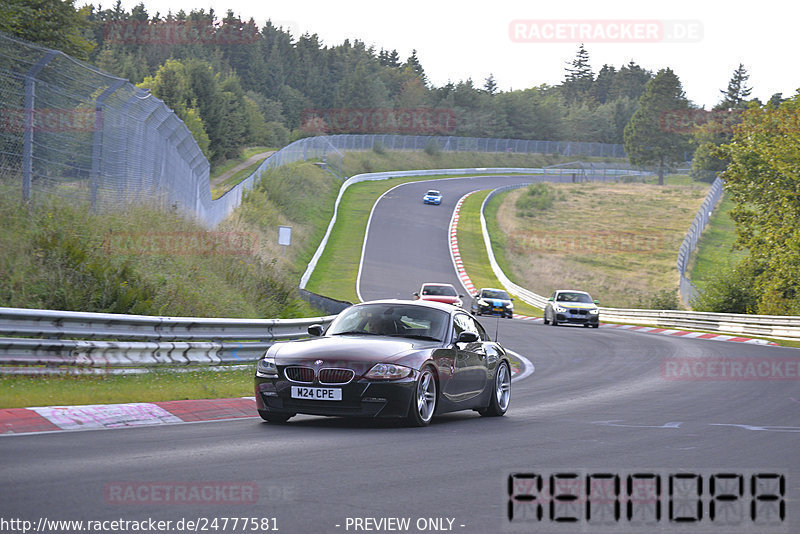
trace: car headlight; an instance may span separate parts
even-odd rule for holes
[[[488,302],[487,301],[483,299],[479,299],[478,302],[479,305],[482,306],[488,306]]]
[[[599,314],[599,309],[591,309],[590,308],[589,313],[595,315]]]
[[[259,360],[257,364],[256,372],[257,376],[268,378],[274,378],[278,376],[278,372],[274,357],[265,356],[265,357]]]
[[[562,313],[566,312],[566,309],[560,306],[556,306],[556,308],[555,308],[557,313]]]
[[[505,304],[505,307],[509,309],[513,309],[514,306],[512,302],[509,302]]]
[[[412,369],[407,367],[393,364],[378,363],[371,368],[365,375],[365,378],[383,380],[392,380],[405,378],[412,373]]]

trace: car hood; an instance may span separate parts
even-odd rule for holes
[[[420,300],[437,302],[449,304],[453,304],[461,302],[460,298],[456,296],[441,296],[425,295],[421,297],[420,296]]]
[[[405,357],[416,354],[420,351],[442,347],[440,342],[395,337],[347,335],[329,337],[325,336],[283,343],[277,343],[269,350],[269,355],[275,357],[277,365],[285,365],[314,362],[320,360],[329,364],[338,362],[342,365],[359,362],[376,362],[380,361],[397,363]]]
[[[577,303],[555,302],[556,305],[564,308],[585,309],[594,309],[598,307],[595,304],[583,303]]]
[[[489,303],[496,307],[506,305],[511,303],[511,300],[505,299],[498,299],[482,297],[479,299]]]

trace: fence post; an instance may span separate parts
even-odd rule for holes
[[[95,116],[93,137],[92,160],[92,168],[90,178],[90,203],[92,211],[96,209],[98,185],[98,178],[100,169],[102,148],[103,124],[103,106],[106,99],[127,82],[123,79],[117,79],[96,99],[95,108]]]
[[[24,114],[23,157],[23,201],[28,202],[31,194],[32,176],[33,137],[34,129],[35,87],[35,78],[38,74],[59,52],[55,50],[48,50],[30,70],[25,75],[25,90],[23,110]]]

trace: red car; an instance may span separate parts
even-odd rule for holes
[[[461,307],[463,295],[458,294],[453,285],[442,283],[424,283],[419,292],[414,293],[415,299],[427,301],[432,301],[450,304]]]

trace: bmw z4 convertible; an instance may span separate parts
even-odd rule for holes
[[[511,368],[509,358],[503,347],[490,339],[481,325],[465,310],[446,304],[422,301],[384,300],[357,304],[342,311],[324,332],[321,325],[309,326],[309,339],[275,343],[258,362],[255,377],[255,397],[259,414],[266,422],[284,423],[297,414],[338,416],[403,418],[412,426],[427,426],[435,414],[464,410],[474,410],[484,416],[503,416],[508,409],[511,395]]]

